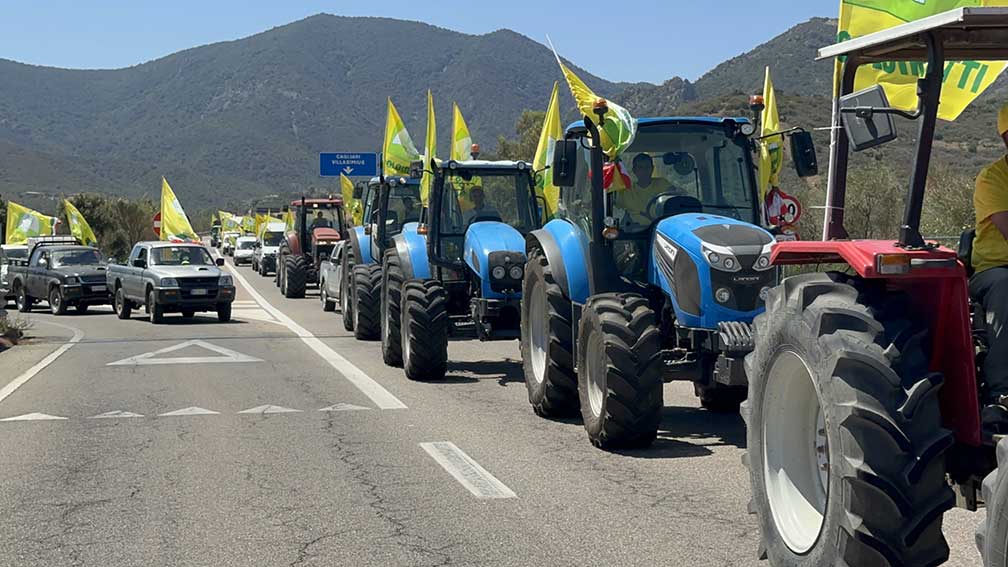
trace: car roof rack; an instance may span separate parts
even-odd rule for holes
[[[81,246],[82,244],[76,237],[70,236],[42,236],[40,237],[32,237],[28,239],[28,246],[32,253],[39,247],[54,246]]]

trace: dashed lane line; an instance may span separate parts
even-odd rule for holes
[[[229,263],[227,268],[234,278],[258,304],[278,321],[301,339],[305,344],[369,398],[374,402],[377,407],[384,410],[395,409],[407,409],[406,405],[373,379],[306,329],[271,304],[249,284],[247,280]]]
[[[454,478],[475,496],[482,499],[496,499],[517,498],[516,494],[450,441],[435,442],[419,443],[421,447]]]
[[[36,323],[51,325],[69,330],[73,332],[72,338],[66,343],[62,345],[33,366],[10,382],[0,390],[0,403],[40,372],[51,364],[63,354],[83,339],[84,333],[79,329],[53,322],[36,320]]]

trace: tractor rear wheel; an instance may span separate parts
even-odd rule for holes
[[[387,365],[397,367],[402,365],[401,299],[404,276],[397,252],[393,249],[388,249],[384,253],[381,290],[381,333],[383,360]]]
[[[1002,439],[997,446],[997,457],[998,467],[983,480],[982,495],[987,510],[985,518],[978,526],[976,533],[976,543],[982,557],[984,567],[1008,567],[1008,473],[1008,439]]]
[[[937,565],[947,560],[949,551],[941,530],[942,516],[954,503],[954,494],[945,481],[944,453],[953,444],[952,433],[942,427],[937,393],[943,382],[942,374],[928,372],[928,329],[916,323],[905,296],[874,289],[854,278],[843,284],[844,275],[807,274],[787,279],[767,295],[767,312],[755,319],[756,349],[745,359],[750,391],[741,411],[747,425],[747,455],[753,499],[748,509],[757,516],[762,535],[760,554],[773,564],[806,567],[826,565],[890,566],[897,565]]]
[[[285,257],[285,271],[283,284],[284,292],[284,296],[288,298],[304,298],[308,276],[308,264],[307,260],[303,255],[292,255]]]
[[[352,309],[351,292],[353,279],[352,270],[356,263],[354,257],[354,252],[352,246],[348,243],[345,248],[342,260],[341,279],[339,283],[341,313],[345,331],[354,331],[354,319]]]
[[[579,326],[578,357],[580,406],[585,428],[592,443],[602,449],[649,447],[656,437],[663,407],[661,341],[655,315],[644,298],[635,293],[600,294],[589,299]]]
[[[574,370],[572,318],[572,306],[555,280],[544,254],[540,249],[533,249],[528,260],[523,287],[524,291],[521,309],[521,351],[525,381],[530,402],[536,414],[545,417],[566,417],[576,415],[580,406],[577,377]]]
[[[410,280],[403,285],[401,322],[403,365],[406,377],[411,380],[435,381],[443,379],[447,371],[447,354],[449,318],[447,309],[448,299],[447,290],[436,280]]]
[[[380,338],[380,304],[379,287],[381,279],[381,267],[375,264],[357,265],[353,267],[353,282],[352,309],[354,320],[354,333],[356,338],[362,340],[374,340]]]

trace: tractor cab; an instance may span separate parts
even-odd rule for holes
[[[321,198],[302,198],[289,205],[294,213],[294,228],[285,235],[279,249],[277,263],[277,283],[286,297],[293,298],[303,297],[307,285],[318,283],[319,270],[322,260],[329,258],[334,248],[345,238],[347,231],[342,199],[337,197]]]
[[[420,180],[412,177],[374,177],[368,182],[364,191],[364,217],[368,222],[364,230],[370,235],[370,253],[373,261],[380,262],[385,249],[390,245],[393,238],[402,232],[407,224],[414,224],[413,229],[421,221],[424,209],[420,194]]]

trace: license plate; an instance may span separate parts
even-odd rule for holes
[[[106,285],[94,285],[96,286],[91,286],[91,291],[94,292],[103,292],[107,291],[107,289]]]
[[[204,296],[208,293],[206,289],[192,289],[190,293],[194,296]]]

